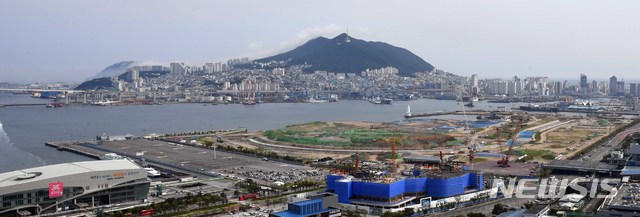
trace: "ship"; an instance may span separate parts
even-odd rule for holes
[[[313,97],[312,97],[306,102],[313,103],[328,103],[329,101],[330,100],[322,99],[317,99]]]
[[[459,98],[455,95],[448,95],[445,94],[441,95],[436,95],[435,98],[437,100],[456,100]]]
[[[473,97],[471,96],[463,96],[462,99],[463,102],[475,102],[479,101],[479,98],[474,96]]]
[[[475,107],[473,103],[474,102],[470,102],[464,105],[466,107]]]
[[[57,108],[64,107],[64,103],[60,102],[56,102],[52,103],[48,103],[46,106],[46,108]]]
[[[552,112],[557,113],[559,110],[559,108],[555,106],[542,106],[535,104],[530,104],[526,106],[519,106],[520,110],[524,111],[537,112]]]
[[[242,104],[245,105],[255,105],[257,104],[256,101],[252,100],[246,100],[242,101]]]
[[[91,105],[102,106],[106,106],[115,104],[120,102],[120,101],[104,100],[99,100],[101,101],[96,101],[91,103]]]
[[[384,98],[376,97],[371,99],[368,101],[374,104],[386,104],[388,105],[392,103],[392,99],[388,98]]]

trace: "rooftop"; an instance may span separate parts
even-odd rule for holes
[[[640,155],[640,145],[636,144],[634,144],[630,146],[627,151],[627,154],[634,155]]]
[[[626,184],[620,187],[615,197],[611,201],[608,205],[609,208],[620,208],[624,207],[630,209],[640,211],[640,184],[636,183],[629,183],[631,184]]]
[[[294,203],[295,205],[299,206],[303,206],[316,203],[321,202],[323,201],[321,200],[323,199],[320,198],[316,199],[306,200]]]
[[[626,175],[640,175],[640,166],[625,166],[621,171],[621,175],[625,176]]]
[[[412,155],[402,158],[406,161],[412,161],[429,162],[438,163],[441,161],[439,156],[434,156],[416,155]]]
[[[49,165],[45,166],[13,171],[0,174],[0,188],[20,184],[39,181],[59,177],[85,173],[100,171],[106,171],[124,169],[141,169],[141,167],[134,163],[128,160],[105,160],[101,161],[88,161]]]
[[[273,214],[274,216],[283,217],[300,217],[313,216],[313,215],[322,213],[329,212],[337,209],[333,208],[329,208],[327,209],[321,210],[316,212],[304,214],[299,214],[295,212],[290,211],[286,211],[278,212]]]

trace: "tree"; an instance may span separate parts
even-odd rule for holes
[[[469,213],[468,212],[467,217],[486,217],[486,215],[481,213]]]
[[[228,199],[226,193],[222,192],[221,194],[220,192],[221,201],[222,199],[223,203],[228,203]]]
[[[406,208],[402,211],[403,215],[404,216],[405,216],[409,217],[413,215],[414,213],[415,215],[415,212],[413,208]]]
[[[497,215],[498,215],[507,211],[507,210],[502,204],[498,203],[496,205],[495,203],[493,210],[492,209],[492,214]]]
[[[205,139],[203,139],[202,142],[204,146],[209,147],[209,148],[213,146],[213,141],[210,140],[212,139],[207,138]]]
[[[363,212],[365,211],[363,210],[357,210],[353,211],[351,210],[347,210],[342,212],[342,216],[347,217],[363,217],[365,216]]]

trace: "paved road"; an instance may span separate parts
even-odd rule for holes
[[[463,208],[459,208],[451,211],[428,215],[431,216],[452,216],[461,215],[465,216],[469,213],[482,213],[488,216],[492,216],[491,212],[493,209],[494,205],[500,203],[504,205],[508,205],[511,208],[515,208],[517,209],[521,207],[526,203],[532,201],[532,199],[520,199],[515,197],[513,198],[503,198],[473,206]]]
[[[630,135],[634,133],[640,132],[640,124],[637,124],[619,133],[615,136],[592,150],[591,150],[587,156],[592,155],[584,160],[590,162],[597,162],[603,159],[605,156],[610,154],[611,150],[621,145],[625,138]]]
[[[273,144],[259,141],[253,139],[249,139],[252,145],[263,146],[261,147],[272,148],[287,150],[305,151],[314,152],[326,152],[337,153],[335,152],[342,153],[380,153],[391,152],[391,149],[335,149],[315,148],[299,147],[284,145]],[[403,152],[401,151],[410,152],[416,151],[418,150],[409,149],[407,150],[397,150],[397,152]],[[261,137],[262,140],[267,141],[269,140],[265,137]]]

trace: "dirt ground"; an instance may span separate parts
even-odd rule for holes
[[[584,127],[594,125],[599,121],[596,119],[578,119],[573,123],[551,129],[542,133],[542,140],[533,144],[525,143],[516,147],[518,149],[541,150],[550,150],[559,155],[568,156],[590,145],[594,142],[607,135],[613,129],[594,129]],[[454,123],[454,121],[414,122],[399,124],[369,122],[357,121],[346,121],[344,122],[314,122],[305,124],[288,126],[288,129],[310,131],[320,131],[324,128],[329,127],[342,127],[366,129],[380,129],[387,130],[391,132],[403,132],[418,135],[422,132],[429,132],[428,128]],[[488,136],[487,135],[495,134],[495,126],[475,132],[477,143],[486,142],[479,151],[488,151],[492,153],[498,153],[507,149],[504,144],[506,138],[502,138],[503,142],[503,146],[498,146],[495,139],[477,138],[478,135]],[[325,157],[342,158],[352,156],[349,154],[323,153],[316,153],[276,150],[277,154],[281,154],[312,159],[317,159]],[[419,146],[409,154],[436,155],[441,150],[446,153],[454,153],[467,150],[467,147],[460,146],[432,148]],[[255,132],[227,138],[230,140],[229,144],[251,148],[256,147],[248,143],[247,139],[261,135],[262,132]],[[524,124],[526,128],[546,123],[556,118],[548,115],[542,115],[538,117],[532,115],[530,121]],[[452,132],[446,134],[460,138],[467,136],[458,132]],[[379,156],[369,155],[366,160],[377,160]],[[466,152],[463,154],[459,154],[461,159],[466,158]],[[544,162],[541,158],[534,160]],[[279,144],[287,144],[280,142],[275,142]],[[494,160],[489,157],[489,161]],[[303,145],[295,144],[302,147]]]

